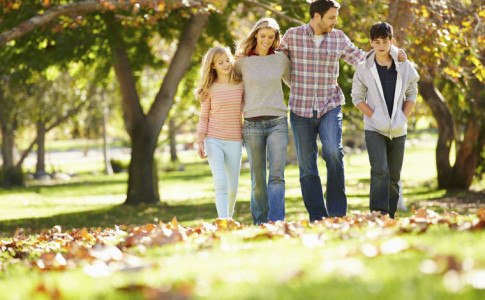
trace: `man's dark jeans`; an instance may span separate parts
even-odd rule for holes
[[[314,118],[307,118],[298,116],[292,112],[290,116],[291,125],[294,133],[294,137],[299,165],[300,175],[300,181],[303,199],[305,205],[309,214],[310,221],[320,220],[324,217],[333,216],[345,216],[347,208],[347,199],[345,193],[345,187],[342,138],[342,114],[341,105],[328,112],[319,119],[314,111]],[[317,165],[318,152],[317,137],[319,137],[322,144],[322,156],[326,163],[327,171],[327,194],[326,207],[325,205],[321,182]]]

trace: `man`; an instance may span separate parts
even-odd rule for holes
[[[310,3],[310,15],[311,19],[308,24],[288,29],[283,38],[279,49],[285,52],[291,60],[291,90],[289,102],[290,112],[290,122],[293,128],[300,173],[300,180],[303,199],[311,221],[319,220],[329,216],[335,217],[346,216],[347,202],[345,190],[342,138],[342,106],[345,102],[344,96],[337,82],[339,71],[339,62],[341,58],[349,64],[356,65],[365,59],[366,53],[356,47],[342,31],[333,28],[337,25],[340,4],[333,0],[317,0]],[[318,150],[317,137],[319,137],[322,144],[322,157],[326,161],[327,173],[327,205],[325,205],[321,183],[317,165]],[[406,55],[400,53],[400,58]]]

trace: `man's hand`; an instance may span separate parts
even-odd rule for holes
[[[207,156],[204,149],[204,142],[199,142],[198,145],[198,154],[201,159],[203,159],[207,157]]]

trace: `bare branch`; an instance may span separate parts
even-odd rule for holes
[[[45,131],[46,133],[48,132],[62,123],[66,121],[71,117],[79,112],[81,109],[86,103],[87,102],[83,102],[71,109],[63,116],[58,118],[54,123],[47,127]],[[16,168],[20,168],[32,149],[37,143],[38,142],[40,137],[38,136],[34,139],[26,150],[24,150],[19,160],[16,165]]]
[[[258,1],[250,0],[242,0],[242,2],[251,5],[260,7],[270,11],[276,15],[288,21],[296,24],[301,25],[305,24],[306,23],[298,19],[292,17],[265,4]]]

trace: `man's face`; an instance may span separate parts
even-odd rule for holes
[[[330,8],[323,16],[323,17],[319,15],[321,14],[315,13],[314,17],[316,25],[320,28],[321,31],[325,34],[329,32],[334,29],[334,28],[338,22],[338,17],[339,13],[337,8]]]
[[[376,53],[380,55],[387,54],[389,53],[391,45],[392,45],[392,40],[388,37],[384,38],[377,38],[371,41],[371,45],[372,47],[376,52]]]

